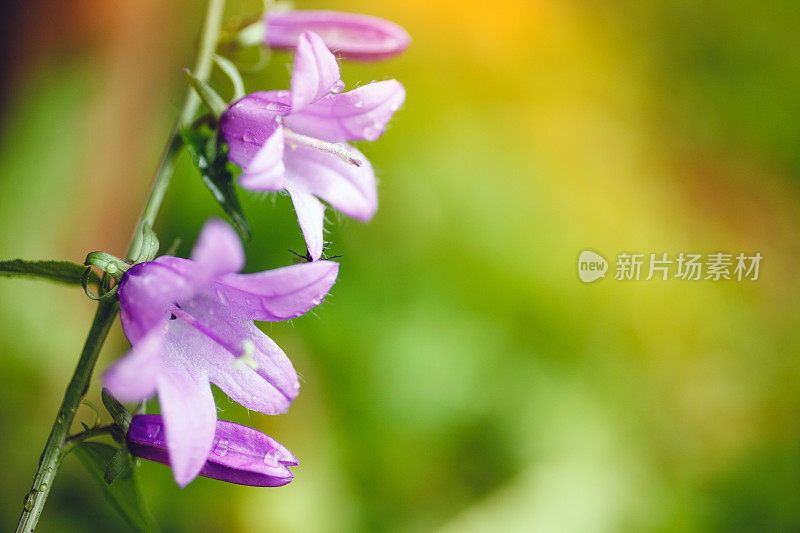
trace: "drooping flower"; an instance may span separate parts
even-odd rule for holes
[[[255,191],[287,191],[292,199],[310,255],[315,261],[322,253],[324,207],[317,196],[345,214],[362,221],[369,221],[377,209],[377,195],[374,171],[364,156],[345,141],[375,140],[381,136],[389,120],[405,99],[404,87],[395,80],[374,82],[345,93],[340,92],[344,87],[335,58],[317,34],[304,31],[298,40],[290,91],[274,91],[253,93],[233,103],[221,117],[221,131],[229,147],[229,158],[244,169],[238,183],[244,188]]]
[[[218,419],[210,452],[198,475],[241,485],[272,487],[282,486],[292,481],[293,475],[287,467],[299,465],[296,458],[282,445],[267,435],[249,427]],[[126,436],[126,443],[129,450],[133,455],[164,464],[170,465],[170,456],[167,443],[164,418],[160,415],[138,415],[133,418]]]
[[[244,254],[240,241],[231,227],[216,219],[205,224],[189,260],[168,256],[132,266],[122,278],[118,290],[123,328],[132,346],[131,351],[112,366],[104,375],[105,385],[115,397],[128,402],[140,401],[158,393],[174,477],[180,485],[184,486],[200,472],[212,447],[216,417],[216,410],[210,384],[214,383],[232,399],[249,409],[268,414],[278,414],[285,411],[298,393],[299,383],[291,363],[282,350],[254,324],[252,320],[277,321],[297,317],[320,303],[335,281],[339,265],[329,261],[302,264],[251,274],[237,274],[244,264]]]
[[[299,36],[305,31],[311,31],[319,35],[330,50],[337,54],[339,58],[366,61],[386,59],[402,52],[407,49],[410,43],[410,36],[401,26],[384,19],[367,15],[332,11],[293,10],[282,12],[277,11],[269,12],[265,17],[266,34],[265,45],[280,49],[292,49],[296,46]]]

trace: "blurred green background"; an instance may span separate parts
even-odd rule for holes
[[[301,319],[263,326],[292,359],[303,380],[302,392],[286,416],[251,414],[218,394],[221,418],[243,422],[276,437],[300,458],[294,482],[281,489],[247,488],[201,478],[180,491],[166,466],[145,463],[141,469],[149,503],[164,531],[299,532],[449,532],[800,531],[800,284],[797,277],[800,253],[800,15],[795,1],[523,1],[344,0],[297,5],[369,13],[396,21],[410,31],[414,43],[405,55],[384,63],[342,65],[347,86],[395,77],[407,87],[407,102],[381,140],[360,145],[379,173],[381,208],[368,226],[330,213],[331,253],[342,253],[340,279],[323,306]],[[202,2],[71,0],[57,4],[40,0],[7,12],[0,140],[0,257],[83,259],[91,249],[123,253],[185,87],[180,68],[191,64]],[[78,289],[0,278],[0,528],[13,527],[95,306]],[[576,256],[587,247],[613,258],[620,252],[760,252],[764,258],[758,282],[602,281],[586,286],[576,278]],[[67,456],[39,525],[42,532],[126,530],[75,458]],[[304,245],[288,198],[241,193],[256,235],[247,246],[249,272],[291,263]],[[184,153],[156,229],[165,247],[178,236],[187,254],[205,218],[221,215]],[[290,54],[275,54],[266,74],[246,80],[250,90],[288,87]],[[102,354],[101,369],[128,349],[118,324]],[[229,1],[229,19],[245,18],[257,11],[257,2]],[[77,418],[90,423],[94,412],[85,406]],[[87,397],[99,404],[97,383]]]

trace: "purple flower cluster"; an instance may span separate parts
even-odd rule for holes
[[[242,245],[231,226],[217,220],[208,221],[202,230],[189,260],[165,255],[129,268],[118,287],[123,329],[133,348],[104,373],[105,387],[121,401],[138,402],[157,394],[162,415],[134,416],[127,433],[127,448],[136,456],[171,465],[176,482],[183,487],[198,475],[246,485],[279,487],[293,480],[288,466],[298,465],[296,458],[275,440],[253,429],[218,419],[211,384],[248,409],[267,414],[283,414],[300,391],[296,372],[285,354],[253,321],[280,321],[298,317],[321,303],[337,279],[339,264],[322,259],[324,207],[320,199],[349,216],[367,222],[378,208],[375,175],[367,159],[346,141],[377,140],[406,96],[402,85],[394,80],[374,82],[345,93],[333,49],[345,57],[363,60],[381,59],[401,52],[409,45],[408,33],[393,23],[369,16],[330,12],[299,11],[267,15],[267,46],[296,49],[290,91],[255,92],[233,103],[220,119],[220,131],[229,148],[229,159],[243,168],[238,184],[252,191],[286,191],[292,198],[311,262],[250,274],[239,274],[245,261]]]
[[[311,258],[318,259],[322,253],[324,206],[317,198],[321,198],[340,211],[362,221],[369,221],[377,209],[377,192],[374,171],[364,155],[345,141],[375,140],[382,135],[389,120],[405,99],[405,91],[399,82],[392,80],[371,83],[348,92],[341,92],[344,87],[336,60],[320,36],[311,32],[302,32],[298,38],[290,91],[253,92],[231,105],[221,118],[221,131],[230,149],[229,158],[244,169],[238,183],[244,188],[255,191],[287,191],[291,197]]]

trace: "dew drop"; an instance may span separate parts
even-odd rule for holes
[[[215,448],[213,449],[213,453],[218,456],[223,457],[227,455],[229,450],[229,441],[225,440],[220,440],[217,444]]]
[[[224,293],[225,292],[220,289],[217,290],[217,295],[222,305],[227,305],[228,302],[226,297]]]
[[[277,466],[278,462],[277,454],[276,451],[270,451],[265,454],[263,462],[270,465],[274,465]]]
[[[363,101],[358,101],[353,105],[357,108],[360,108],[364,106]]]
[[[24,497],[24,507],[25,511],[31,511],[33,508],[36,495],[36,490],[32,490]]]

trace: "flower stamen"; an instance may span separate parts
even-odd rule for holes
[[[329,142],[297,133],[285,127],[283,129],[284,140],[293,148],[302,147],[330,154],[341,159],[350,164],[360,167],[364,163],[359,159],[354,157],[348,149],[346,144]]]

